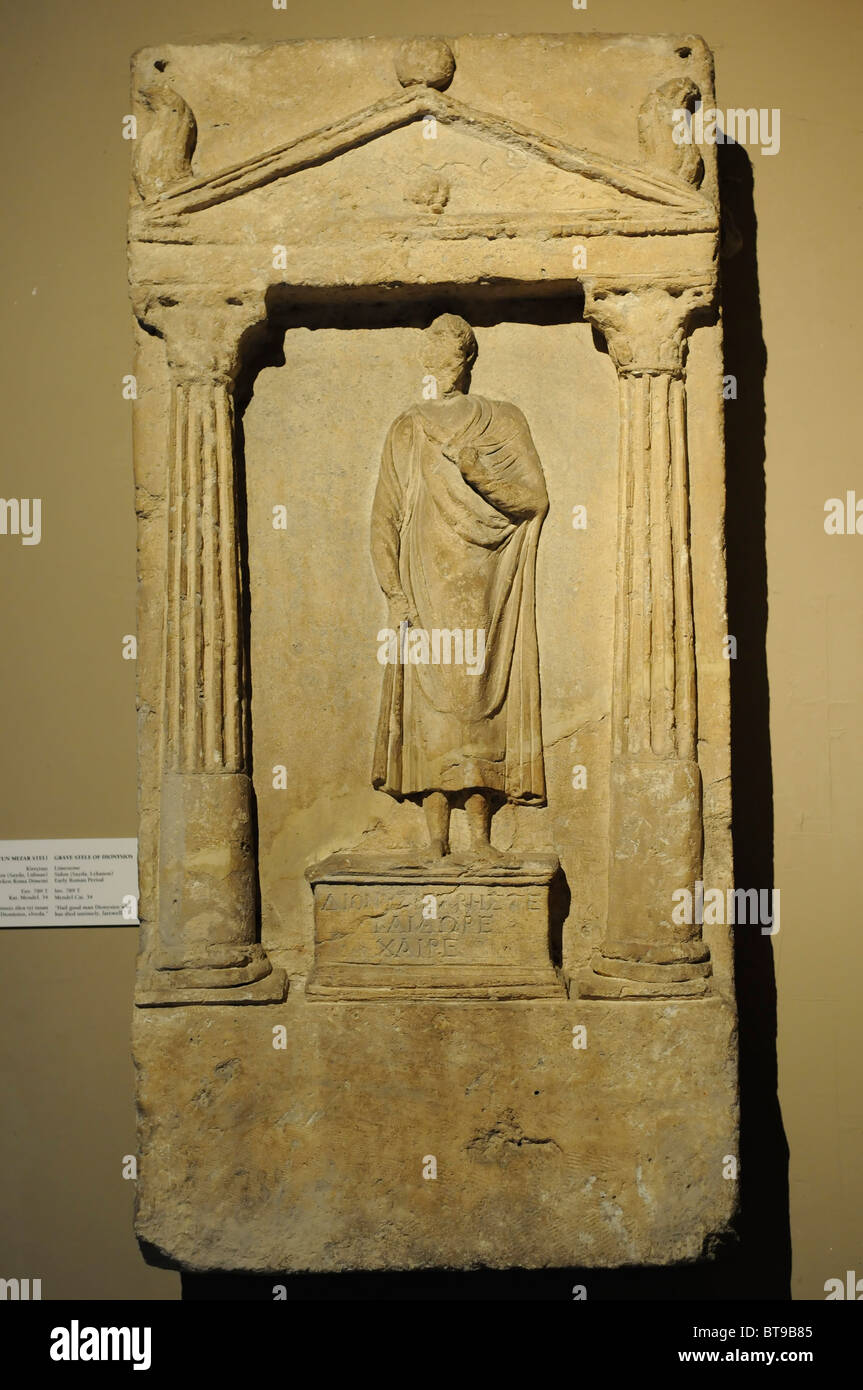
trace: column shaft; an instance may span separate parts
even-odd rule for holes
[[[675,889],[693,888],[701,867],[701,779],[695,755],[694,651],[688,535],[687,472],[682,381],[668,373],[622,374],[620,378],[621,421],[619,571],[615,627],[615,678],[613,694],[608,925],[602,960],[593,967],[602,974],[632,975],[654,984],[670,972],[652,968],[685,965],[684,978],[702,977],[706,955],[697,926],[672,922]]]
[[[228,970],[246,979],[264,977],[270,966],[261,952],[253,965],[247,947],[255,942],[257,894],[242,628],[240,604],[240,556],[236,525],[232,400],[229,380],[220,377],[188,379],[179,375],[173,382],[168,465],[168,539],[164,658],[163,763],[160,851],[159,967],[178,971],[217,969],[220,982]]]
[[[174,384],[168,484],[169,520],[164,680],[165,700],[163,764],[168,772],[245,772],[248,761],[245,696],[242,686],[241,619],[239,604],[239,559],[232,449],[233,415],[228,384],[180,381]]]
[[[697,708],[690,537],[685,378],[683,368],[687,317],[702,290],[680,294],[652,288],[644,291],[608,290],[587,294],[587,313],[604,332],[618,370],[620,413],[618,576],[615,615],[610,792],[608,921],[603,948],[579,981],[582,994],[603,997],[695,995],[706,992],[710,966],[699,923],[675,922],[681,888],[693,894],[702,866],[701,776],[697,760]]]

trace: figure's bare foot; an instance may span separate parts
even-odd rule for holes
[[[493,809],[491,796],[480,791],[468,796],[465,802],[465,810],[467,815],[471,858],[478,860],[491,860],[501,858],[500,853],[491,845],[490,832]]]
[[[476,842],[472,841],[470,845],[469,856],[472,861],[477,862],[490,862],[497,861],[505,857],[504,853],[492,845],[490,841],[481,840]]]
[[[432,858],[442,858],[450,854],[450,841],[434,837],[430,841],[430,852]]]

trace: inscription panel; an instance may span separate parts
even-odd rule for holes
[[[392,884],[351,885],[318,883],[315,887],[316,954],[319,965],[448,965],[542,965],[548,962],[548,889],[540,885],[501,886]]]

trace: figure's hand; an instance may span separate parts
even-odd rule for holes
[[[466,447],[458,449],[443,450],[444,456],[456,465],[463,476],[468,478],[474,474],[479,460],[478,451],[472,447]]]
[[[404,595],[395,596],[389,600],[389,627],[397,632],[400,628],[402,623],[406,622],[412,627],[420,627],[419,618]]]

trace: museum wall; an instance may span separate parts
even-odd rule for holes
[[[122,395],[134,348],[124,249],[130,147],[122,137],[130,54],[145,44],[366,34],[633,31],[701,34],[715,52],[717,105],[781,113],[781,146],[771,155],[755,145],[722,152],[719,178],[734,221],[726,246],[725,367],[737,391],[727,402],[729,631],[738,638],[732,674],[737,884],[781,890],[780,931],[741,943],[738,960],[750,1095],[770,1084],[776,1010],[779,1098],[791,1163],[786,1177],[780,1144],[750,1155],[764,1189],[789,1190],[794,1298],[823,1299],[825,1280],[863,1269],[863,1107],[859,1082],[861,945],[855,892],[863,787],[863,537],[825,533],[824,502],[855,489],[858,348],[853,306],[859,301],[860,122],[852,108],[862,19],[853,0],[826,0],[818,9],[768,0],[676,3],[592,0],[580,11],[564,0],[450,2],[412,11],[391,0],[294,0],[275,11],[270,0],[88,1],[76,8],[54,1],[6,13],[6,304],[3,497],[42,498],[42,538],[37,546],[0,534],[3,669],[0,839],[136,835],[135,662],[124,658],[124,638],[135,630],[135,543],[130,404]],[[2,930],[0,934],[0,1095],[0,1276],[41,1277],[44,1298],[179,1298],[179,1275],[145,1265],[132,1234],[133,1184],[122,1171],[136,1145],[129,1029],[137,932],[131,928]],[[359,474],[349,397],[366,423],[371,399],[382,431],[411,393],[398,329],[355,334],[356,369],[342,383],[337,429],[322,427],[317,399],[332,373],[326,330],[289,329],[286,366],[262,371],[245,422],[250,510],[289,502],[288,537],[249,525],[255,613],[285,637],[281,648],[253,634],[253,665],[267,691],[282,677],[315,700],[375,708],[375,672],[346,645],[335,667],[295,658],[327,619],[308,556],[336,571],[339,553],[364,544],[374,468]],[[557,325],[550,336],[525,322],[486,328],[481,372],[533,419],[552,494],[569,435],[600,417],[615,386],[584,325]],[[294,905],[309,852],[325,852],[365,824],[374,793],[355,796],[364,751],[340,742],[338,729],[319,784],[302,789],[300,810],[288,825],[264,784],[258,808],[270,877],[261,884],[265,935],[297,964],[306,950]],[[562,596],[554,619],[573,633],[571,648],[557,644],[543,684],[549,724],[573,697],[597,766],[607,754],[600,729],[609,691],[582,674],[579,644],[611,648],[611,609],[581,610],[574,552],[550,529],[538,605],[547,622],[556,585]],[[288,763],[304,727],[281,728],[278,708],[259,704],[254,731],[261,764]],[[615,505],[599,436],[582,458],[583,498],[591,511]],[[575,813],[572,842],[583,844],[585,921],[602,901],[603,873]],[[256,446],[285,436],[285,465],[274,479],[255,470],[273,451]],[[607,531],[596,529],[577,563],[607,565]],[[335,498],[336,531],[321,535],[315,488]],[[518,370],[526,354],[542,367],[542,392]]]

